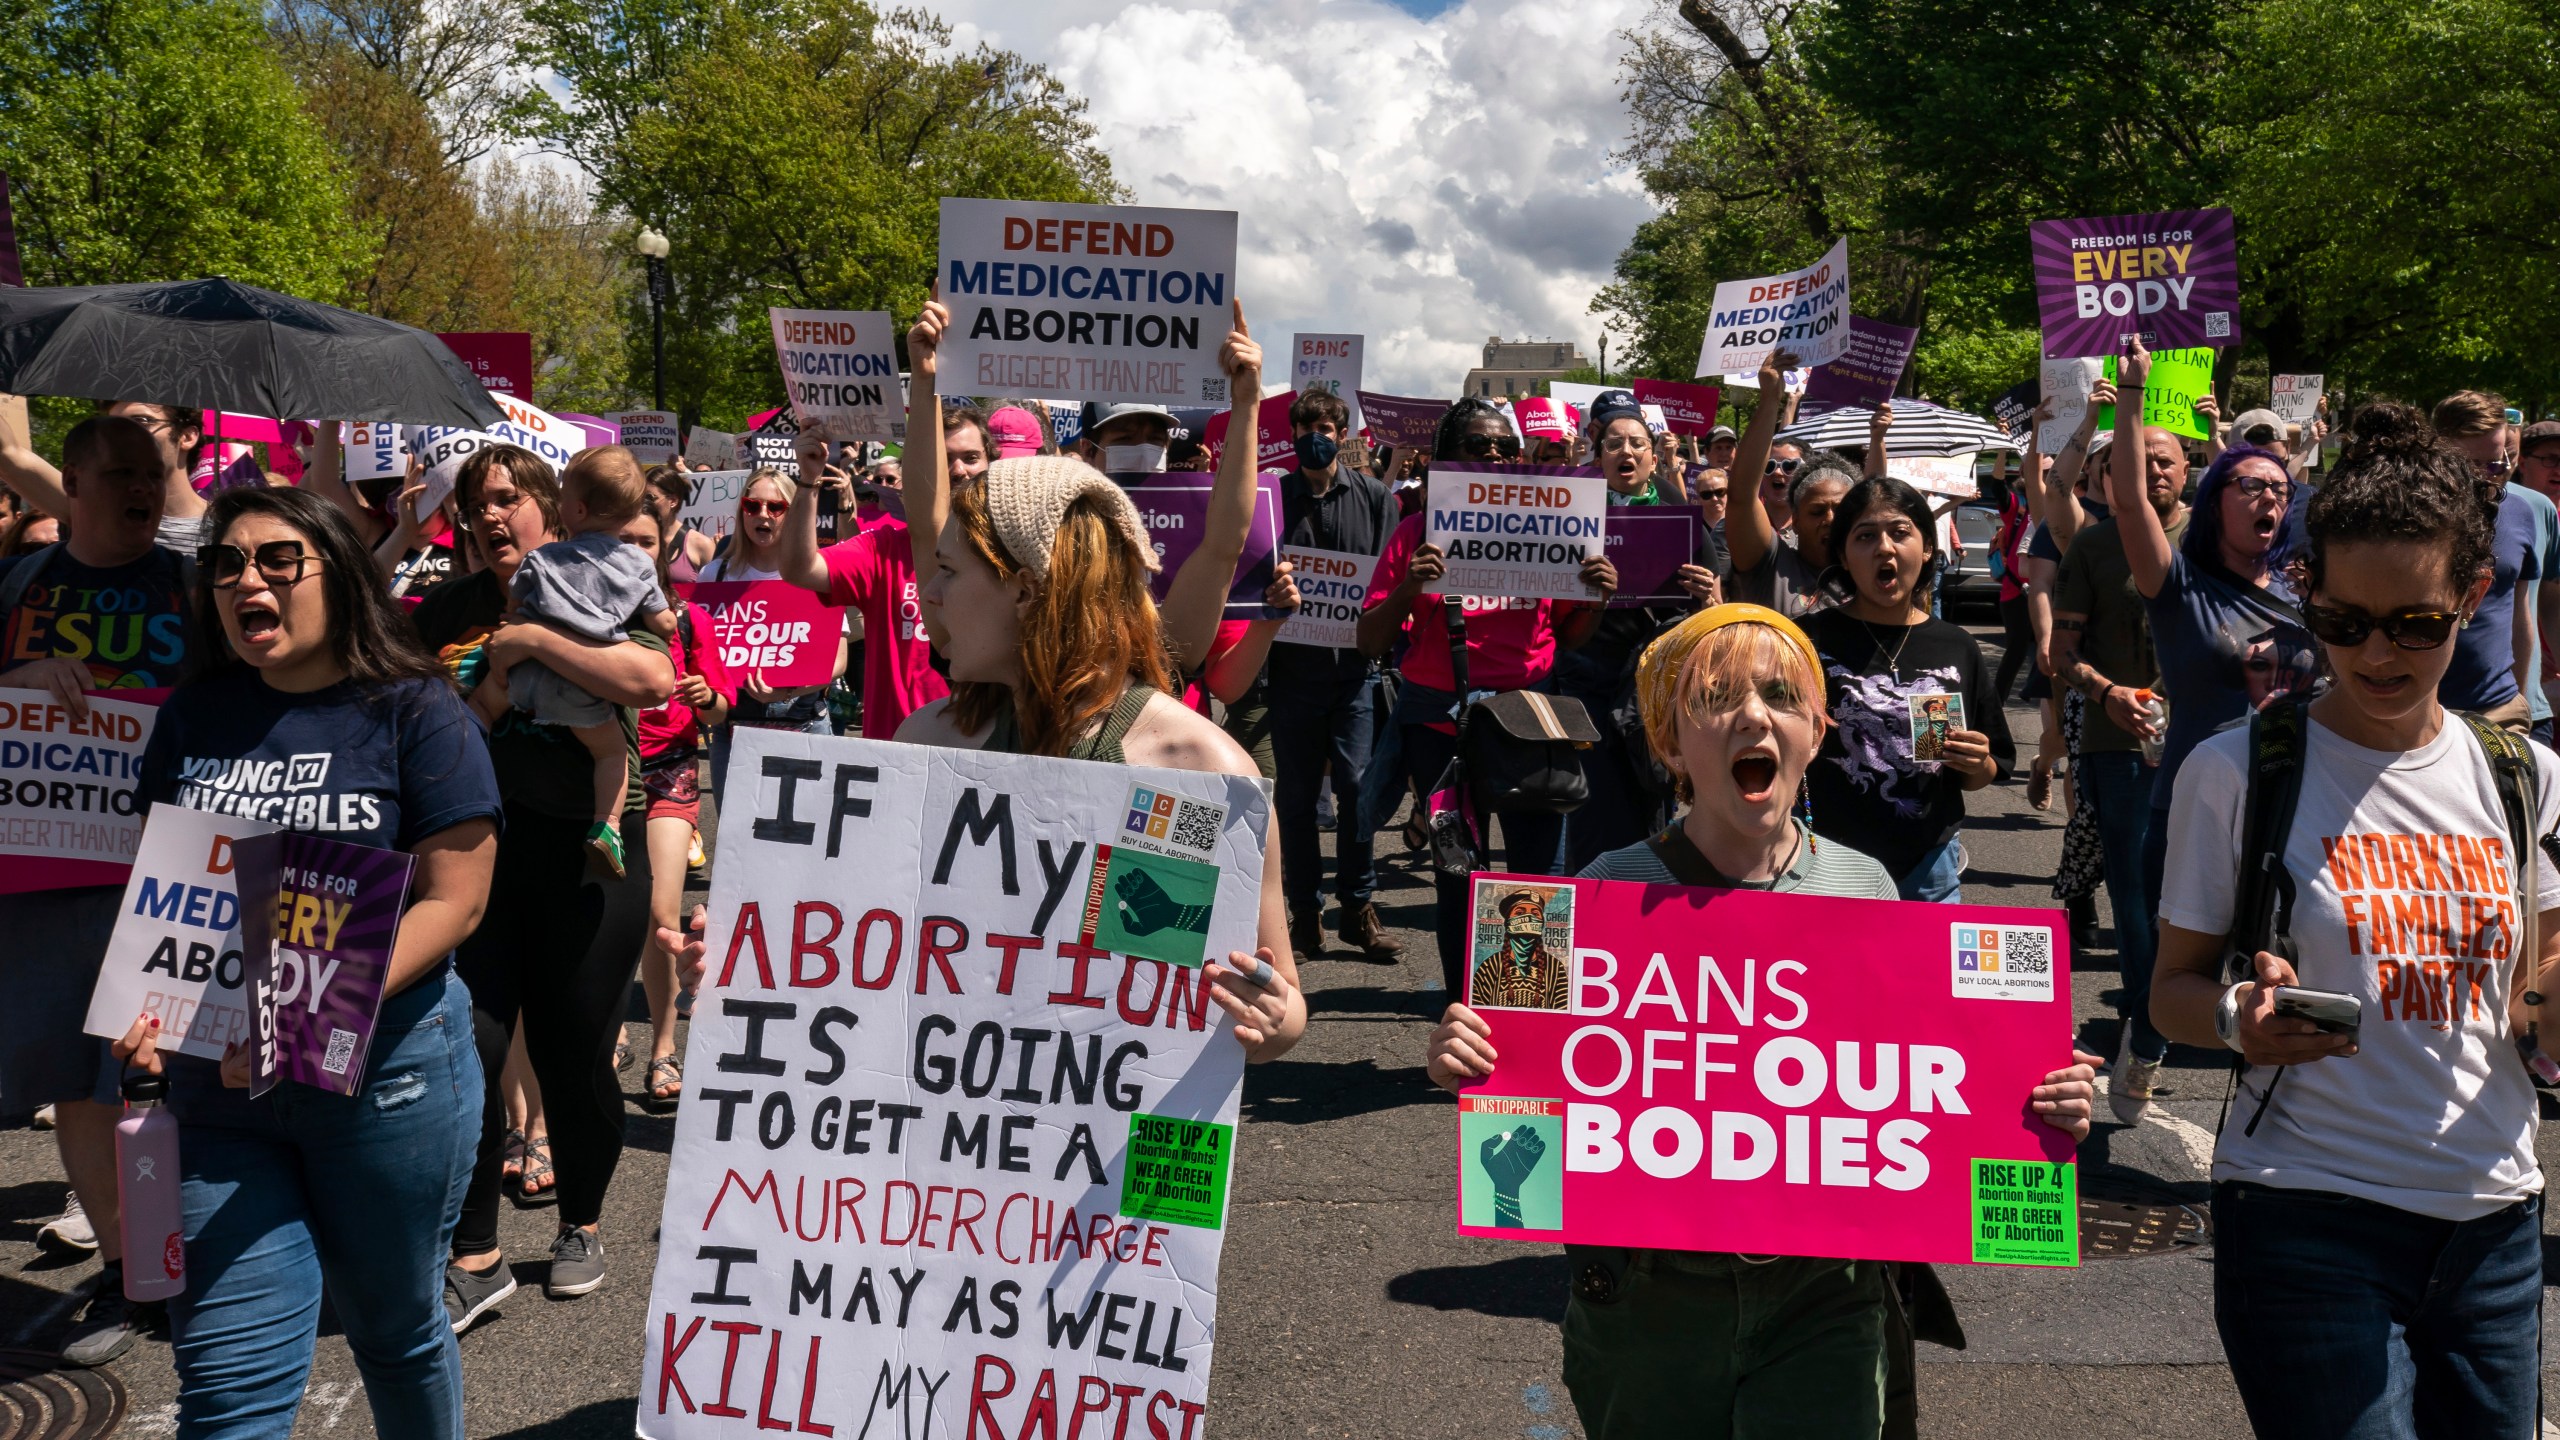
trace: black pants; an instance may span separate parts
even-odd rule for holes
[[[1557,815],[1502,815],[1484,820],[1485,831],[1498,824],[1504,845],[1498,862],[1493,852],[1489,832],[1477,837],[1488,868],[1526,875],[1557,874],[1565,817]],[[1436,936],[1446,989],[1453,1000],[1465,998],[1466,939],[1470,905],[1470,879],[1435,872]],[[1456,752],[1456,737],[1421,724],[1405,723],[1402,744],[1412,772],[1426,789],[1436,781]]]
[[[1998,609],[2004,630],[2003,655],[1996,672],[1995,691],[2004,705],[2013,697],[2012,686],[2022,668],[2034,660],[2035,644],[2027,596],[2022,591],[2016,598],[1999,601]]]
[[[643,819],[623,818],[626,877],[617,882],[589,875],[584,835],[591,821],[552,817],[511,802],[507,809],[487,911],[477,931],[457,952],[457,969],[471,991],[474,1035],[487,1083],[479,1157],[455,1235],[455,1254],[476,1254],[496,1248],[505,1113],[500,1081],[516,1019],[522,1015],[528,1059],[542,1096],[559,1182],[559,1219],[568,1226],[596,1223],[622,1150],[625,1106],[610,1058],[648,924],[651,876]]]

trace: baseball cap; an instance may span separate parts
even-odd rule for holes
[[[2538,443],[2550,441],[2560,441],[2560,420],[2550,420],[2546,419],[2527,425],[2520,431],[2518,439],[2518,451],[2520,455],[2530,451]]]
[[[2232,442],[2262,445],[2282,441],[2286,438],[2288,423],[2271,409],[2257,408],[2244,411],[2232,420],[2228,435]]]
[[[1000,459],[1011,459],[1038,453],[1043,443],[1043,431],[1036,417],[1020,407],[1007,406],[996,409],[988,417],[987,427]]]
[[[1081,413],[1081,432],[1088,437],[1100,426],[1120,418],[1132,416],[1149,416],[1163,419],[1170,425],[1177,423],[1171,411],[1162,406],[1141,402],[1088,402],[1084,403]]]
[[[1597,432],[1618,418],[1631,418],[1643,423],[1645,419],[1642,409],[1631,392],[1623,389],[1604,390],[1592,397],[1587,412],[1587,422],[1589,430]]]
[[[1711,431],[1710,442],[1717,440],[1738,440],[1738,434],[1733,427],[1725,425],[1716,425]]]

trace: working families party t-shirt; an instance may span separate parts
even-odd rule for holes
[[[2254,1136],[2243,1123],[2276,1072],[2253,1066],[2217,1143],[2212,1178],[2345,1194],[2448,1221],[2474,1220],[2540,1191],[2534,1091],[2507,1035],[2506,1013],[2523,922],[2508,829],[2485,751],[2464,723],[2448,715],[2435,741],[2406,753],[2367,750],[2311,720],[2297,812],[2282,858],[2297,890],[2290,931],[2303,957],[2296,968],[2304,986],[2356,995],[2363,1004],[2358,1053],[2288,1068]],[[2247,782],[2248,730],[2244,726],[2207,739],[2191,753],[2174,789],[2160,914],[2164,922],[2211,935],[2232,929]],[[2560,823],[2560,758],[2538,744],[2537,835]],[[2560,872],[2535,851],[2531,903],[2540,911],[2560,906]]]
[[[114,567],[93,567],[75,560],[67,548],[56,548],[0,625],[0,671],[56,656],[81,661],[91,673],[92,688],[102,690],[166,689],[184,678],[187,644],[181,561],[175,553],[156,546],[137,561]],[[14,565],[34,565],[37,555],[18,558]]]

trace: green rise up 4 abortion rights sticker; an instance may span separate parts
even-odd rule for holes
[[[2079,1262],[2076,1168],[2074,1164],[1975,1158],[1973,1162],[1973,1262],[2076,1268]]]
[[[1134,1114],[1131,1121],[1120,1213],[1125,1216],[1212,1229],[1221,1229],[1232,1146],[1233,1126],[1218,1122]]]

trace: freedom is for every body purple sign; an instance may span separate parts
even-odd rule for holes
[[[234,843],[242,908],[253,1094],[263,1094],[281,1080],[294,1080],[341,1095],[352,1095],[361,1087],[415,862],[407,853],[288,831],[241,838]]]
[[[1208,513],[1214,476],[1203,472],[1117,473],[1110,477],[1130,496],[1157,552],[1161,568],[1151,583],[1154,597],[1161,604],[1182,564],[1199,548]],[[1276,484],[1285,472],[1268,471],[1259,473],[1251,527],[1233,577],[1224,612],[1227,620],[1267,619],[1264,596],[1274,576],[1278,546],[1279,497]]]
[[[2224,207],[2117,216],[2033,222],[2029,231],[2046,359],[2060,359],[2120,354],[2127,336],[2139,332],[2150,349],[2229,345],[2239,341],[2237,258],[2232,213]]]

